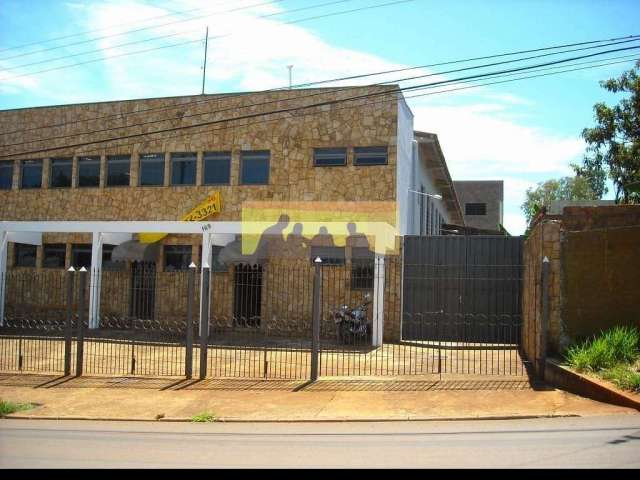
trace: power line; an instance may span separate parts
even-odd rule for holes
[[[531,78],[542,77],[573,71],[583,70],[603,66],[624,63],[631,61],[630,59],[625,61],[611,62],[588,67],[584,67],[543,74],[526,76],[502,81],[480,83],[464,87],[433,92],[405,97],[406,98],[413,98],[446,93],[453,91],[470,89],[495,84],[507,83]],[[215,132],[232,128],[247,127],[254,125],[269,123],[286,119],[287,117],[276,118],[260,120],[252,122],[248,122],[238,126],[228,124],[237,119],[230,119],[226,121],[227,125],[221,126],[217,128],[201,130],[193,134],[199,134]],[[296,118],[318,115],[334,113],[335,111],[353,108],[355,106],[347,105],[329,111],[309,112],[300,114],[296,114]],[[390,99],[381,99],[359,104],[358,107],[363,107],[392,102],[397,101],[397,96]],[[136,141],[125,143],[118,143],[115,147],[120,148],[124,146],[135,145],[142,143],[141,141]],[[76,155],[88,155],[99,150],[95,149],[86,151],[75,152]],[[162,137],[163,141],[174,138],[179,138],[181,134],[167,135]],[[468,83],[479,80],[468,80],[457,83]],[[417,90],[427,89],[431,87],[423,87]],[[640,58],[636,58],[632,60],[640,60]],[[557,66],[551,68],[561,68]],[[152,139],[144,141],[154,141]],[[269,115],[268,111],[265,115]]]
[[[554,49],[564,48],[568,46],[587,45],[604,42],[606,40],[596,40],[541,48],[489,55],[485,56],[424,65],[364,74],[305,83],[292,86],[296,88],[342,81],[346,79],[359,79],[391,73],[414,70],[420,68],[461,63],[483,59],[499,58],[524,53],[547,51]],[[59,127],[77,123],[81,123],[119,117],[126,115],[136,115],[154,111],[171,110],[195,105],[207,102],[217,101],[220,97],[201,99],[176,105],[143,109],[127,114],[114,114],[96,117],[89,119],[66,122],[57,124],[18,130],[2,133],[5,135]],[[591,48],[602,48],[609,45],[615,45],[617,40],[626,39],[624,43],[640,39],[638,35],[614,38],[611,43],[580,49],[567,50],[539,56],[525,57],[529,59],[559,54]],[[281,90],[287,87],[274,88],[252,93],[266,93]],[[225,95],[225,99],[247,95],[246,91],[236,94]],[[453,70],[425,75],[424,76],[440,75],[461,70]],[[490,65],[520,61],[524,59],[516,59],[511,61],[494,63]],[[480,65],[468,68],[481,68],[488,65]],[[116,128],[126,128],[130,126],[124,125]],[[45,139],[33,140],[40,141]]]
[[[435,86],[476,79],[484,78],[506,73],[522,72],[539,67],[556,65],[570,61],[586,58],[591,58],[601,54],[636,49],[640,47],[626,47],[605,52],[587,55],[529,66],[467,76],[455,79],[445,80],[418,85],[416,85],[360,95],[344,99],[334,99],[300,107],[283,108],[269,112],[258,112],[225,119],[212,120],[196,124],[173,127],[155,130],[151,132],[138,133],[103,139],[66,145],[61,147],[38,149],[20,152],[8,156],[15,156],[28,155],[106,143],[117,141],[121,139],[137,138],[155,134],[191,129],[226,122],[252,118],[279,113],[286,113],[308,108],[330,106],[338,103],[394,93],[400,93]]]
[[[203,39],[196,39],[187,41],[124,53],[81,62],[54,67],[16,75],[11,75],[0,78],[0,81],[31,76],[43,73],[65,69],[97,62],[155,51],[163,49],[178,47],[201,42]],[[354,9],[328,13],[285,22],[280,25],[285,25],[301,23],[305,21],[313,20],[352,13],[410,2],[417,0],[394,0],[396,1],[386,3],[367,6]],[[211,40],[228,37],[233,35],[233,33],[213,37],[209,37]],[[347,0],[339,0],[329,3],[340,3]],[[304,7],[304,9],[317,8],[318,6],[312,7]],[[267,16],[272,16],[276,14],[270,14]],[[263,18],[266,16],[261,16],[257,18]]]
[[[203,16],[177,20],[162,24],[154,25],[132,30],[104,36],[91,38],[76,42],[43,49],[1,58],[0,61],[4,61],[8,60],[37,54],[69,47],[93,42],[139,32],[155,28],[159,28],[180,23],[190,22],[196,20],[206,18],[222,13],[230,13],[267,5],[274,3],[282,2],[284,0],[273,0],[273,2],[264,2],[241,7],[213,12]],[[163,36],[153,38],[166,38]],[[174,35],[167,35],[166,37],[170,37]],[[194,10],[204,10],[202,8]],[[349,0],[341,0],[344,1],[351,1]],[[20,66],[13,68],[20,68]]]
[[[188,14],[197,11],[206,10],[206,8],[201,7],[199,8],[173,12],[155,17],[151,17],[140,21],[129,22],[115,26],[106,27],[98,29],[89,30],[72,34],[61,36],[39,41],[9,47],[1,48],[0,52],[9,51],[52,42],[89,34],[101,31],[110,30],[127,25],[141,24],[155,19],[179,15]],[[233,0],[231,1],[225,1],[219,3],[224,4],[233,3]],[[123,34],[132,33],[129,31],[121,33]],[[28,52],[28,54],[34,53],[38,53],[37,51],[35,52]],[[283,0],[274,0],[275,3]],[[148,28],[153,28],[156,26],[151,26]],[[59,47],[63,48],[64,46]]]

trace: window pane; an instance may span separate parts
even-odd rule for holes
[[[159,186],[164,185],[164,178],[165,156],[162,152],[157,154],[146,154],[140,156],[140,180],[139,184],[142,186]]]
[[[57,159],[51,159],[50,186],[53,187],[71,187],[72,173],[72,158],[59,158]]]
[[[27,189],[30,188],[41,188],[42,182],[42,160],[24,160],[21,165],[22,169],[21,176],[21,188]]]
[[[319,166],[337,166],[346,165],[346,159],[347,153],[346,148],[315,148],[314,151],[314,165]]]
[[[107,157],[107,186],[128,186],[130,183],[129,179],[130,175],[130,156],[126,155],[120,155],[116,156],[111,156]]]
[[[126,262],[117,262],[111,261],[111,256],[113,251],[115,247],[114,245],[103,245],[102,254],[102,269],[105,271],[124,271],[126,266]]]
[[[249,151],[241,153],[241,184],[268,184],[269,180],[269,175],[270,151]]]
[[[312,263],[313,263],[316,257],[320,257],[324,265],[345,265],[345,247],[332,247],[312,246],[310,258]]]
[[[78,187],[98,187],[100,180],[100,157],[95,156],[93,157],[80,157],[78,160]]]
[[[36,267],[36,245],[21,244],[17,243],[15,245],[15,260],[14,265],[18,267]]]
[[[43,268],[64,268],[65,264],[66,250],[66,244],[43,244]]]
[[[204,165],[204,177],[203,182],[205,185],[224,184],[229,184],[230,180],[231,152],[205,152],[203,157]]]
[[[356,147],[354,150],[354,165],[382,165],[387,163],[387,147]]]
[[[8,190],[12,188],[13,173],[13,169],[14,161],[0,161],[0,189],[6,189]]]
[[[165,245],[164,250],[165,263],[164,265],[165,271],[181,271],[188,270],[191,259],[191,255],[192,249],[191,245]]]
[[[465,215],[486,215],[486,203],[468,203],[466,204],[465,205]]]
[[[83,267],[90,270],[91,264],[91,244],[73,244],[72,247],[72,266],[77,270]]]
[[[196,171],[196,161],[197,157],[195,153],[171,153],[172,185],[195,185]]]

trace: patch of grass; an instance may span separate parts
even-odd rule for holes
[[[217,421],[217,417],[213,414],[209,412],[203,412],[199,414],[192,417],[191,420],[193,422],[208,423]]]
[[[0,400],[0,418],[10,414],[34,408],[35,405],[28,403],[16,403]]]
[[[621,364],[605,370],[601,373],[601,377],[614,383],[618,387],[624,390],[628,390],[633,392],[640,393],[640,372],[635,368],[631,366],[623,364]]]
[[[640,339],[640,332],[636,327],[618,326],[604,332],[600,336],[571,347],[567,350],[566,359],[569,365],[579,371],[589,371],[594,372],[615,367],[620,364],[632,363],[639,357]]]

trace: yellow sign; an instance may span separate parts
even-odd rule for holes
[[[214,192],[205,200],[194,208],[188,213],[182,217],[181,221],[201,221],[213,214],[221,211],[221,199],[220,192]],[[141,233],[137,235],[140,243],[154,243],[160,241],[169,234],[164,233]]]

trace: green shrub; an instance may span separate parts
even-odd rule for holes
[[[580,371],[592,371],[596,372],[603,369],[611,368],[621,363],[632,363],[638,358],[640,343],[640,333],[636,327],[617,326],[592,339],[571,347],[567,351],[566,357],[568,364]]]
[[[8,402],[0,399],[0,418],[13,413],[30,409],[34,407],[34,405],[29,403],[18,403]]]
[[[193,422],[203,422],[201,423],[215,422],[217,419],[215,415],[211,413],[208,412],[204,412],[199,414],[192,417],[191,420]]]
[[[602,374],[602,378],[612,381],[617,386],[622,389],[631,391],[640,392],[640,373],[626,365],[618,365],[614,367],[606,370]]]

